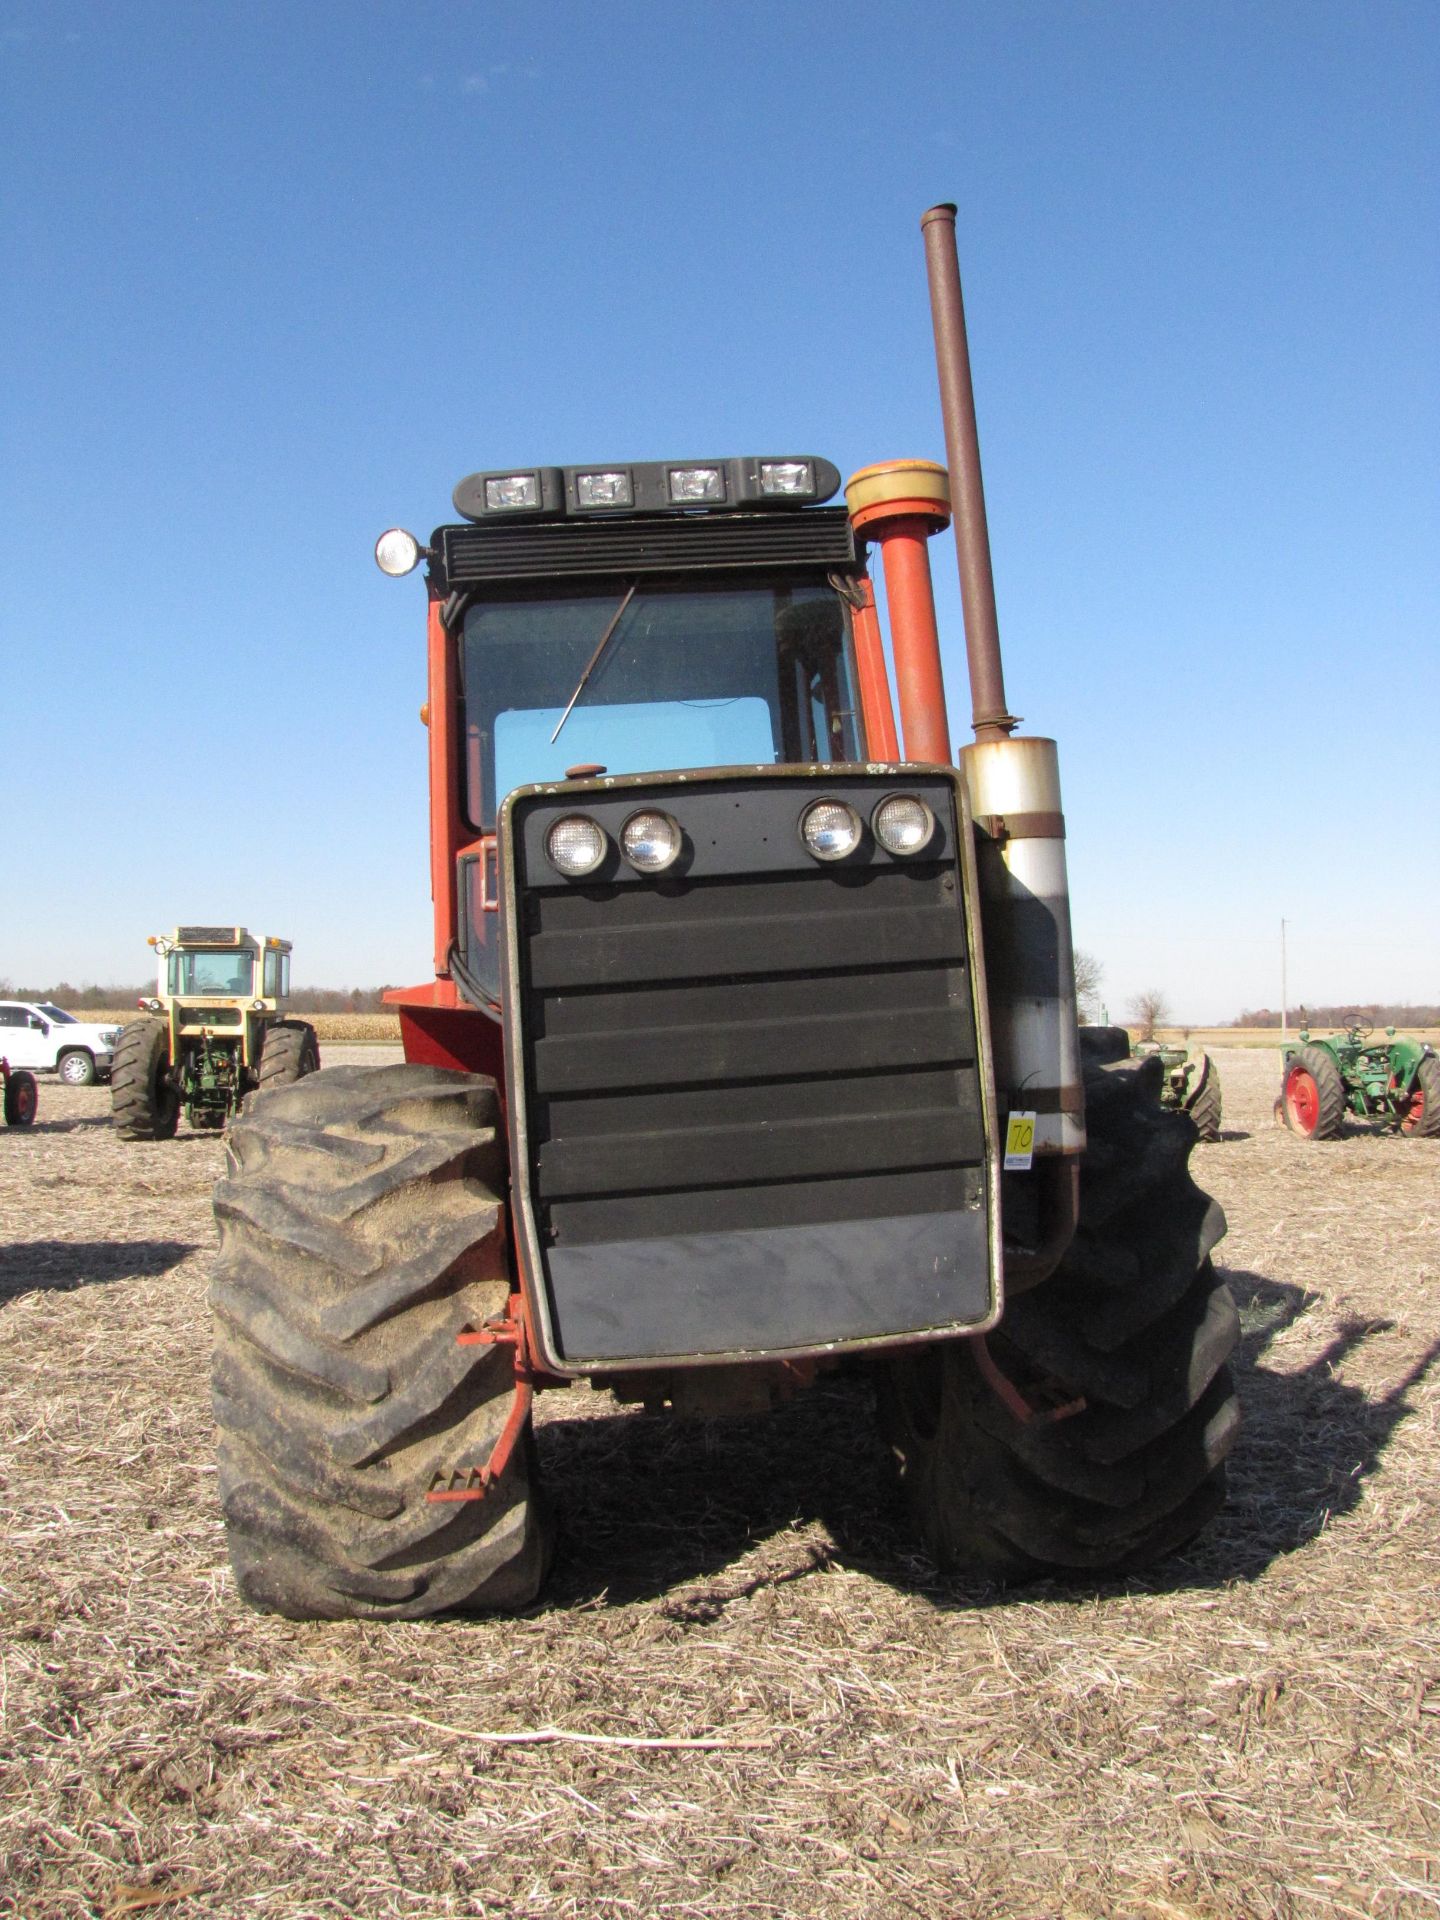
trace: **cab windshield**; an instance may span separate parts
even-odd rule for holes
[[[253,987],[253,954],[246,949],[170,953],[168,963],[168,991],[173,995],[215,995],[238,996],[251,994]]]
[[[549,588],[504,602],[472,605],[465,617],[463,655],[466,719],[465,812],[476,829],[492,830],[499,801],[517,785],[561,779],[576,765],[598,765],[614,775],[749,764],[841,762],[864,758],[850,663],[848,606],[832,585],[765,579],[736,586],[732,575],[723,583],[606,582],[563,593]]]

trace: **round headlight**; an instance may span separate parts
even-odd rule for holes
[[[647,810],[633,814],[625,823],[620,836],[621,849],[626,860],[636,869],[643,872],[659,872],[669,867],[679,855],[683,837],[677,824],[666,812]]]
[[[847,803],[824,799],[815,802],[805,810],[800,823],[801,835],[810,853],[817,859],[831,861],[845,858],[859,845],[863,829],[859,815]]]
[[[912,855],[920,852],[929,844],[934,832],[935,820],[930,807],[918,797],[907,795],[893,795],[880,802],[872,817],[872,826],[877,839],[894,855]]]
[[[407,574],[417,566],[420,558],[420,547],[414,536],[402,528],[394,528],[382,533],[375,545],[375,559],[381,570],[388,575],[398,577]]]
[[[545,835],[545,851],[552,866],[568,878],[582,877],[595,871],[607,856],[608,842],[605,833],[595,821],[583,815],[564,816],[552,824]]]

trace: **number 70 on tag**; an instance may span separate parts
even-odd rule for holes
[[[1033,1112],[1017,1112],[1008,1115],[1003,1166],[1006,1171],[1029,1170],[1032,1164],[1037,1114]]]

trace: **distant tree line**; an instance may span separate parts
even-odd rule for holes
[[[152,974],[139,984],[122,985],[76,984],[63,980],[54,985],[35,987],[24,984],[13,986],[8,980],[0,979],[0,997],[52,1003],[65,1009],[90,1008],[122,1009],[134,1007],[139,999],[155,994],[155,980]],[[382,1000],[386,987],[353,988],[294,987],[287,1004],[299,1013],[374,1013],[387,1011]]]
[[[1380,1028],[1392,1025],[1396,1027],[1431,1027],[1440,1025],[1440,1003],[1407,1005],[1368,1003],[1362,1004],[1350,1003],[1331,1006],[1291,1008],[1289,1015],[1289,1026],[1309,1025],[1313,1028],[1341,1028],[1352,1024]],[[1280,1012],[1266,1008],[1244,1011],[1230,1024],[1239,1027],[1281,1027]]]

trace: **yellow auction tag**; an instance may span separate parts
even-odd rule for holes
[[[1012,1112],[1008,1118],[1003,1166],[1006,1171],[1029,1170],[1032,1164],[1036,1122],[1036,1112]]]

